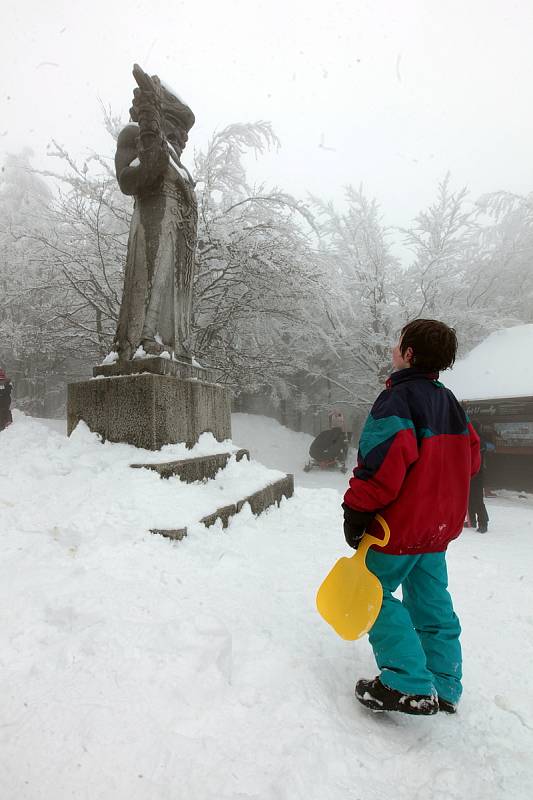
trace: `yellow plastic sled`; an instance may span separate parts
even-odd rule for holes
[[[316,599],[317,609],[321,615],[343,639],[352,641],[358,639],[370,630],[380,612],[383,596],[382,586],[379,580],[366,566],[366,555],[370,545],[386,546],[390,538],[390,530],[386,521],[378,513],[375,518],[384,530],[384,538],[380,539],[365,533],[354,556],[340,558],[333,567],[319,588]]]

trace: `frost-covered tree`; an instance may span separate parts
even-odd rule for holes
[[[483,196],[477,203],[480,221],[482,225],[481,238],[482,257],[477,270],[468,283],[468,303],[478,306],[482,304],[499,318],[506,318],[515,322],[533,322],[533,193],[523,196],[507,192],[498,192]]]
[[[33,292],[34,284],[42,279],[43,271],[33,249],[28,247],[24,239],[24,231],[29,227],[42,227],[42,217],[50,198],[50,193],[44,181],[33,174],[30,166],[31,150],[25,149],[19,154],[7,156],[0,177],[0,274],[1,296],[0,307],[1,347],[10,349],[16,354],[21,354],[26,342],[28,346],[35,338],[35,331],[30,332],[32,325],[39,327],[38,309],[42,300]]]
[[[390,231],[384,226],[378,204],[365,196],[362,190],[349,186],[346,190],[346,208],[341,212],[332,205],[315,200],[324,246],[330,259],[327,319],[324,354],[328,380],[336,386],[336,399],[366,405],[381,386],[390,369],[390,350],[400,318],[398,291],[402,276],[398,261],[391,252]]]
[[[450,188],[450,174],[438,186],[436,202],[417,216],[412,227],[402,230],[405,245],[413,253],[413,259],[407,270],[404,283],[405,307],[411,317],[433,317],[445,307],[454,305],[463,288],[463,279],[467,270],[468,255],[477,242],[478,228],[475,221],[475,209],[467,208],[466,201],[468,193],[466,187],[454,193]]]
[[[45,232],[44,216],[52,195],[45,182],[31,170],[31,150],[25,149],[20,153],[6,157],[0,177],[0,362],[10,373],[15,382],[18,405],[37,413],[43,411],[50,388],[47,382],[49,376],[63,367],[63,360],[51,343],[47,327],[49,315],[50,284],[48,271],[40,259],[38,249],[24,235],[29,229]]]
[[[531,272],[528,268],[533,240],[531,223],[532,215],[527,199],[500,193],[484,197],[476,204],[469,203],[467,190],[451,191],[450,175],[439,184],[435,203],[418,215],[413,226],[403,232],[407,245],[414,257],[407,270],[402,287],[402,305],[406,317],[438,317],[457,328],[463,354],[493,330],[526,319],[531,307],[527,299],[532,297]]]
[[[267,386],[274,396],[285,397],[290,390],[291,377],[301,366],[306,354],[304,343],[319,335],[315,311],[321,295],[321,258],[316,249],[316,231],[308,208],[277,188],[248,185],[242,157],[247,150],[257,154],[278,143],[268,123],[257,123],[253,125],[230,125],[212,138],[205,153],[198,154],[195,163],[199,204],[199,233],[194,313],[195,349],[199,357],[215,365],[224,380],[239,388],[250,389]]]
[[[56,194],[46,213],[47,226],[45,233],[33,232],[28,234],[39,249],[42,261],[53,273],[56,287],[49,322],[50,335],[57,347],[84,362],[98,360],[106,354],[115,331],[119,308],[130,216],[129,202],[119,191],[109,160],[96,156],[90,158],[81,165],[75,162],[64,149],[55,144],[49,154],[58,159],[61,166],[59,170],[45,172],[46,176],[55,182]]]

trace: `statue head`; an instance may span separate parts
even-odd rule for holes
[[[163,131],[167,140],[177,153],[180,156],[186,145],[188,138],[187,130],[179,123],[174,120],[163,117],[162,126]]]
[[[188,139],[188,132],[194,124],[195,118],[191,109],[177,94],[161,81],[157,75],[152,75],[151,79],[159,94],[161,105],[162,127],[166,137],[172,146],[181,154]],[[137,90],[135,90],[133,104],[129,114],[134,122],[138,122],[138,113],[136,105]]]

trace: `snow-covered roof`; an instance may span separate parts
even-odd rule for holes
[[[441,374],[442,382],[452,390],[460,400],[475,400],[524,396],[533,396],[533,324],[526,324],[496,331],[491,334],[463,359],[456,362],[454,368]]]

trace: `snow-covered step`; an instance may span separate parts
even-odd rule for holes
[[[267,508],[275,504],[279,505],[282,499],[292,497],[294,490],[294,477],[291,473],[267,485],[263,488],[234,503],[222,506],[207,516],[202,517],[199,521],[208,528],[220,519],[224,528],[228,526],[230,518],[239,512],[247,502],[250,506],[252,511],[255,515],[259,515]],[[187,534],[187,527],[167,529],[155,528],[151,529],[151,533],[156,533],[171,539],[182,540]]]
[[[245,449],[240,449],[232,453],[228,452],[186,459],[182,459],[157,463],[138,463],[129,465],[136,469],[144,468],[156,471],[161,477],[167,479],[176,476],[188,484],[200,480],[213,479],[219,470],[224,468],[231,456],[235,456],[237,462],[246,457],[249,461],[249,451]]]

